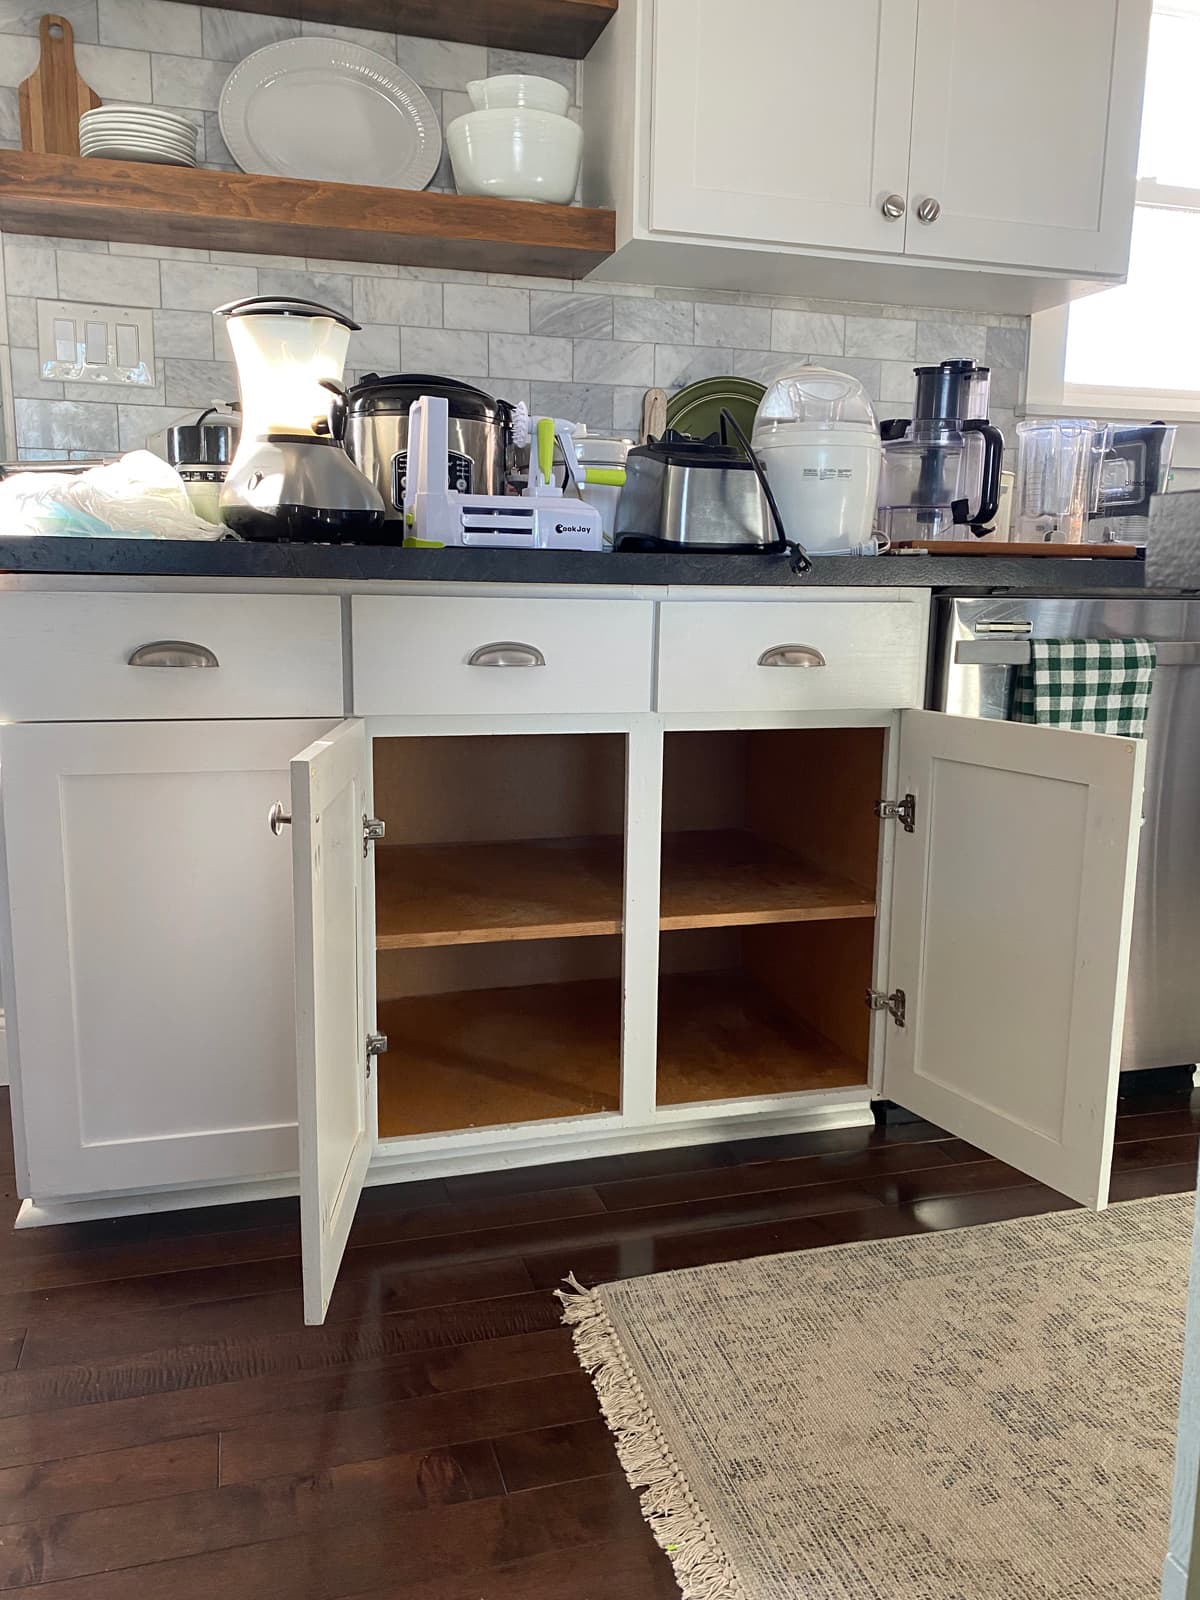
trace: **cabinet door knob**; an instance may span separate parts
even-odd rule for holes
[[[128,658],[128,665],[135,667],[172,668],[200,668],[215,669],[220,665],[214,652],[207,647],[187,641],[161,640],[146,644],[134,650]]]
[[[276,837],[281,835],[283,827],[291,825],[292,821],[292,816],[284,811],[282,802],[275,802],[271,807],[267,817],[271,831]]]
[[[883,201],[881,207],[882,215],[891,220],[898,220],[904,216],[906,208],[905,197],[898,193],[891,193]]]
[[[797,644],[787,644],[770,648],[759,657],[758,666],[765,667],[817,668],[827,666],[826,658],[819,649],[807,645]]]
[[[937,220],[941,212],[940,202],[934,198],[928,197],[920,202],[917,209],[917,216],[920,222],[927,224],[931,224]]]
[[[468,666],[489,667],[543,667],[547,664],[544,655],[538,648],[528,644],[510,641],[503,641],[480,646],[471,653],[467,659]]]

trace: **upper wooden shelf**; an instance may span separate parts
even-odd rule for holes
[[[420,191],[397,190],[141,163],[108,161],[0,150],[0,229],[16,233],[117,240],[122,242],[480,271],[581,278],[615,249],[615,214],[601,210]]]
[[[200,0],[201,4],[254,13],[501,47],[516,50],[573,57],[585,56],[616,11],[618,0]]]
[[[382,846],[376,857],[376,947],[381,950],[516,940],[611,935],[622,928],[623,845],[619,838],[591,840],[543,840],[427,846]],[[871,891],[816,870],[777,846],[737,831],[671,833],[664,838],[660,927],[667,930],[872,917],[876,908]]]

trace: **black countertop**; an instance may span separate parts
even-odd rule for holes
[[[818,557],[809,575],[793,576],[786,558],[749,555],[603,554],[572,552],[485,550],[409,550],[391,547],[154,540],[40,537],[0,539],[0,573],[265,580],[296,579],[347,582],[390,581],[501,583],[771,586],[793,589],[892,586],[990,591],[1016,589],[1050,592],[1142,589],[1146,564],[1131,560],[964,556]]]

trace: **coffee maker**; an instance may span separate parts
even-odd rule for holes
[[[242,417],[241,436],[220,495],[220,516],[230,529],[245,539],[329,543],[377,542],[384,530],[385,510],[381,494],[351,460],[344,447],[348,404],[342,379],[350,335],[360,326],[339,312],[306,300],[253,296],[221,307],[213,314],[225,317],[238,370]]]
[[[893,542],[961,538],[967,529],[978,538],[989,532],[998,509],[1004,446],[1003,433],[988,420],[990,369],[969,359],[955,359],[915,368],[916,386],[912,418],[883,421],[884,460],[879,500],[879,527]]]

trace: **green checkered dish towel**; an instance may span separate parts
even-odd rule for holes
[[[1157,659],[1156,644],[1142,639],[1085,640],[1031,640],[1031,662],[1017,669],[1011,720],[1143,738]]]

